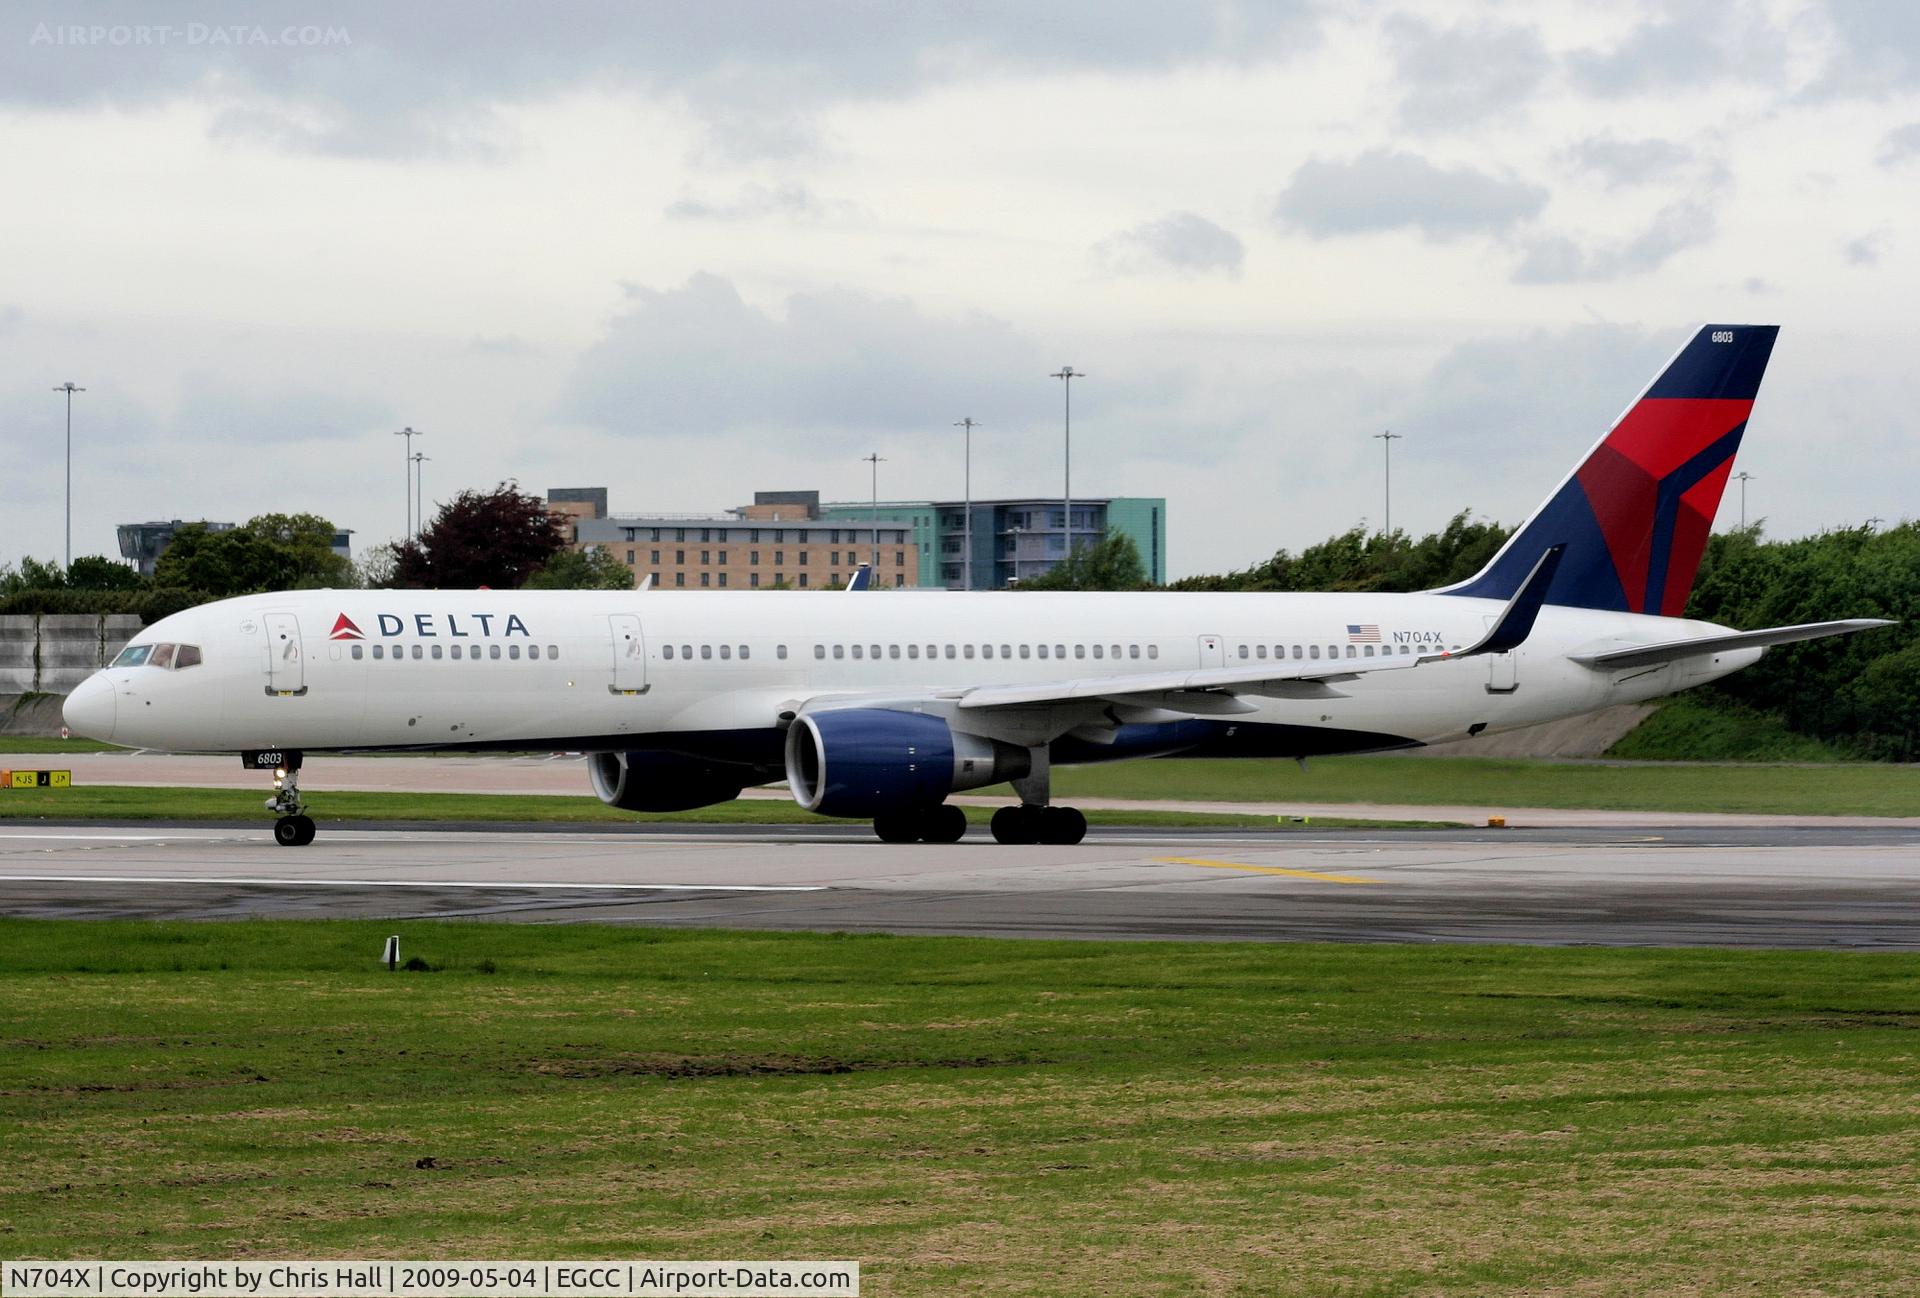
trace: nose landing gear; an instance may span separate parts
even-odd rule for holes
[[[299,764],[296,759],[274,770],[274,795],[265,801],[265,808],[279,814],[273,826],[275,840],[280,846],[295,847],[308,845],[314,840],[317,830],[315,823],[305,812],[305,804],[298,787]]]

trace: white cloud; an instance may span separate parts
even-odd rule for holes
[[[1546,189],[1520,180],[1497,177],[1465,166],[1441,167],[1409,152],[1374,149],[1342,163],[1315,159],[1299,167],[1273,208],[1276,221],[1317,238],[1410,228],[1438,241],[1472,235],[1501,233],[1542,211],[1548,196]]]
[[[1529,285],[1610,280],[1657,270],[1681,252],[1710,241],[1717,225],[1712,209],[1701,202],[1684,201],[1662,208],[1643,229],[1630,238],[1584,246],[1565,236],[1548,236],[1526,242],[1524,255],[1512,274],[1515,282]]]
[[[1147,221],[1099,242],[1091,253],[1096,264],[1111,274],[1130,275],[1169,271],[1185,275],[1216,273],[1238,278],[1245,258],[1245,243],[1230,231],[1191,212],[1174,212],[1163,218]]]
[[[1401,129],[1424,133],[1457,129],[1497,118],[1512,119],[1540,86],[1551,67],[1551,59],[1535,28],[1485,22],[1441,29],[1418,18],[1398,14],[1384,23],[1384,36],[1395,63],[1395,84],[1406,88],[1397,113]]]

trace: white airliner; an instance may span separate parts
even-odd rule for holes
[[[868,817],[886,841],[954,842],[967,826],[948,794],[1010,780],[1021,801],[995,813],[991,832],[1000,842],[1078,843],[1085,817],[1049,801],[1053,764],[1178,755],[1291,757],[1386,750],[1492,733],[1666,694],[1751,665],[1769,646],[1887,625],[1866,618],[1740,632],[1680,617],[1776,334],[1775,326],[1707,326],[1692,339],[1478,576],[1448,589],[1417,594],[784,592],[299,591],[220,600],[157,621],[67,699],[64,716],[75,733],[143,748],[232,752],[275,775],[276,840],[295,847],[315,837],[297,785],[303,754],[319,750],[585,750],[594,793],[631,811],[679,810],[731,800],[745,787],[785,779],[800,806],[827,816]]]

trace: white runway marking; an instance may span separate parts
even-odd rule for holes
[[[22,833],[0,832],[0,842],[19,840],[96,841],[172,841],[176,840],[193,841],[230,841],[234,835],[209,835],[205,833],[153,833],[147,834],[125,833]]]
[[[826,891],[825,885],[790,886],[770,885],[568,883],[551,882],[328,879],[281,877],[126,875],[21,875],[0,873],[0,883],[15,882],[158,884],[173,883],[201,885],[242,885],[291,887],[428,888],[473,889],[775,893]]]

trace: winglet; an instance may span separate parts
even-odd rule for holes
[[[1522,644],[1530,635],[1567,546],[1563,543],[1550,546],[1541,556],[1485,637],[1455,657],[1508,652]]]
[[[850,578],[845,588],[846,591],[859,591],[869,589],[871,584],[872,569],[870,564],[861,564],[858,569]]]

